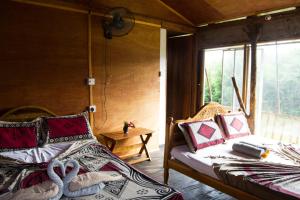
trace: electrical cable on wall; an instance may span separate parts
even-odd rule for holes
[[[107,86],[108,80],[107,82],[108,70],[107,68],[108,64],[108,56],[109,58],[109,65],[111,68],[111,52],[109,48],[108,47],[108,39],[105,38],[104,41],[104,78],[103,95],[101,100],[102,102],[102,112],[104,112],[104,114],[102,113],[104,117],[104,119],[103,123],[100,128],[99,128],[95,126],[95,129],[99,131],[102,130],[106,123],[108,118],[108,114],[106,105],[107,103]],[[107,56],[107,53],[107,49],[109,49],[109,52]]]
[[[103,110],[105,114],[105,119],[103,124],[102,127],[104,126],[107,120],[108,116],[106,105],[107,101],[107,93],[106,95],[107,89],[107,74],[108,76],[107,69],[107,57],[106,53],[107,49],[108,44],[107,46],[108,39],[105,38],[105,58],[104,75],[105,75],[104,84],[103,94],[104,98],[103,103]],[[111,68],[111,52],[109,48],[109,64]]]
[[[110,10],[106,15],[105,13],[104,19],[102,25],[104,36],[104,82],[102,99],[102,108],[104,119],[103,123],[100,128],[95,127],[95,129],[100,130],[104,127],[108,119],[107,104],[107,96],[108,74],[108,67],[111,68],[111,49],[109,46],[109,42],[112,38],[113,36],[116,37],[124,36],[128,34],[133,28],[135,24],[135,20],[134,16],[128,9],[121,7],[115,7]]]

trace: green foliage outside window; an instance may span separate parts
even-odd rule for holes
[[[208,71],[208,78],[209,78],[212,95],[212,97],[210,97],[210,93],[209,91],[208,84],[205,85],[205,102],[210,102],[210,100],[211,100],[215,102],[221,103],[222,87],[222,73],[220,65],[219,67],[216,67],[216,71],[212,72],[213,71]]]

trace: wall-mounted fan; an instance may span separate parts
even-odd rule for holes
[[[135,19],[133,14],[127,9],[123,7],[116,7],[109,11],[105,16],[103,23],[104,34],[105,38],[111,39],[112,37],[116,36],[118,37],[126,35],[133,29],[135,23]]]

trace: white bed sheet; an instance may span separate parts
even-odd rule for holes
[[[0,155],[6,157],[12,158],[26,163],[36,163],[49,162],[50,160],[69,148],[72,144],[73,143],[55,143],[57,144],[52,144],[46,145],[43,147],[34,148],[26,150],[13,151],[7,152],[1,152]]]
[[[183,145],[175,147],[171,150],[171,156],[176,159],[186,164],[192,168],[199,172],[207,175],[216,179],[218,178],[213,169],[213,159],[209,156],[222,156],[240,158],[252,158],[254,157],[249,157],[244,154],[239,153],[232,150],[232,146],[234,142],[243,141],[252,142],[258,144],[273,144],[277,143],[276,141],[263,138],[256,136],[249,136],[228,140],[225,144],[221,144],[213,146],[198,150],[196,153],[191,153],[186,145]],[[262,160],[268,162],[273,162],[285,164],[289,164],[293,165],[294,163],[286,160],[279,156],[273,153],[269,153],[271,154],[265,159]]]

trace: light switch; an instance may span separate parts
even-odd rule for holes
[[[95,78],[88,78],[87,80],[87,84],[90,86],[95,85]]]

